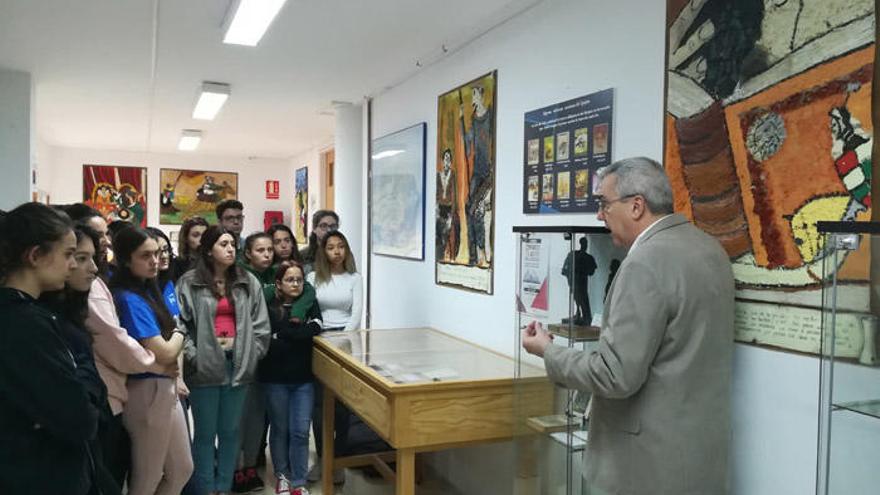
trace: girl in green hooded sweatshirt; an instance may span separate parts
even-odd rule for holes
[[[267,304],[274,298],[275,292],[275,278],[276,268],[273,264],[274,254],[272,237],[268,234],[264,232],[256,232],[246,237],[243,255],[240,261],[241,266],[256,277],[263,287],[263,291]]]
[[[312,374],[312,337],[320,333],[322,329],[321,312],[317,302],[315,290],[305,279],[302,265],[295,261],[286,261],[279,265],[275,281],[276,295],[269,307],[272,337],[268,353],[260,363],[258,370],[258,380],[264,385],[271,428],[269,442],[270,451],[277,479],[275,493],[283,493],[286,489],[292,493],[309,493],[305,489],[309,455],[309,430],[314,398],[314,378]]]

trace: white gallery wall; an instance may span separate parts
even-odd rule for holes
[[[493,30],[400,85],[373,99],[373,136],[382,136],[423,121],[427,123],[426,260],[422,262],[372,256],[372,324],[373,328],[431,326],[507,354],[513,354],[515,343],[515,238],[510,229],[515,225],[598,225],[594,214],[523,215],[522,210],[523,116],[527,111],[608,88],[615,88],[613,158],[641,155],[662,159],[663,134],[665,2],[581,0],[548,0]],[[494,295],[483,295],[434,285],[434,236],[437,96],[491,70],[498,70],[496,169],[495,256]],[[819,366],[813,358],[737,344],[734,364],[732,494],[810,493],[814,490]],[[510,446],[494,445],[432,455],[432,463],[464,493],[511,494],[514,459]]]
[[[263,229],[263,212],[269,210],[279,210],[284,212],[285,223],[289,224],[292,215],[294,179],[290,160],[280,159],[211,156],[198,154],[168,154],[80,149],[59,147],[41,147],[48,159],[40,162],[38,172],[38,188],[47,190],[53,204],[79,202],[83,200],[82,169],[83,164],[147,167],[147,225],[160,227],[167,232],[179,230],[179,225],[159,225],[159,197],[161,190],[159,182],[160,168],[171,168],[231,172],[238,173],[239,200],[245,205],[243,235]],[[266,199],[265,184],[266,180],[277,180],[280,184],[280,199]]]
[[[33,158],[36,153],[33,127],[34,101],[32,76],[26,72],[7,70],[0,67],[0,173],[4,177],[0,184],[0,209],[10,209],[20,203],[31,199],[31,173]]]

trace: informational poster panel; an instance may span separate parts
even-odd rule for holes
[[[596,170],[611,163],[612,149],[613,88],[552,105],[526,113],[524,127],[524,168],[523,213],[541,213],[598,212],[598,205],[594,195],[597,184]]]
[[[549,248],[545,240],[539,237],[522,240],[521,247],[520,272],[521,273],[518,310],[525,315],[537,318],[546,318],[549,307]]]

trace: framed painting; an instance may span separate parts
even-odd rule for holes
[[[737,285],[736,341],[814,354],[820,351],[822,273],[836,273],[846,290],[837,305],[846,310],[838,314],[839,342],[864,342],[860,321],[869,313],[870,242],[833,261],[816,226],[817,220],[862,221],[870,219],[873,129],[871,100],[874,56],[874,0],[805,0],[798,2],[668,0],[666,113],[664,165],[672,183],[676,210],[692,219],[695,224],[718,239],[728,253]],[[862,354],[861,344],[852,347],[853,358]],[[830,270],[827,263],[838,263],[838,270]]]
[[[493,71],[447,92],[438,97],[437,149],[435,174],[438,185],[436,196],[436,240],[435,282],[439,285],[455,287],[489,294],[493,294],[494,252],[495,168],[497,71]]]
[[[160,224],[180,225],[187,219],[194,216],[200,216],[212,224],[217,223],[215,208],[221,202],[228,199],[238,199],[238,173],[172,169],[162,168],[160,172],[160,187],[161,191],[160,206]]]
[[[108,165],[93,165],[83,164],[83,202],[100,212],[108,222],[120,220],[131,222],[142,227],[147,227],[147,206],[146,201],[147,169],[142,167],[131,167]]]
[[[293,222],[294,232],[298,245],[302,246],[308,243],[307,233],[308,217],[309,219],[308,204],[309,195],[308,188],[308,167],[303,167],[295,170],[295,184],[294,211],[295,217]]]
[[[426,153],[425,149],[427,124],[421,123],[374,140],[371,148],[370,213],[371,251],[376,254],[424,261],[425,203],[425,181]]]

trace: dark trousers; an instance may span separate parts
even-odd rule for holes
[[[192,427],[189,413],[190,407],[189,398],[180,398],[180,402],[186,419],[187,433],[191,439],[192,434]],[[192,476],[182,490],[181,495],[197,495],[196,485]]]
[[[97,434],[104,466],[119,486],[124,486],[130,467],[130,462],[131,445],[129,436],[122,422],[122,415],[118,414],[102,425]]]

